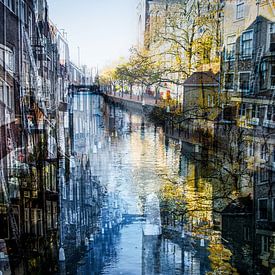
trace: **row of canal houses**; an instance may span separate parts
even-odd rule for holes
[[[77,229],[81,225],[82,231],[88,230],[95,221],[83,219],[84,212],[88,215],[85,211],[94,211],[94,201],[84,202],[79,200],[80,189],[78,172],[90,185],[89,193],[93,193],[93,188],[98,188],[95,180],[91,180],[90,171],[84,168],[82,156],[75,157],[72,144],[72,133],[69,128],[70,122],[69,107],[73,97],[73,85],[90,84],[91,80],[87,74],[70,61],[68,42],[64,33],[57,29],[55,25],[49,20],[49,12],[47,0],[0,0],[0,163],[0,270],[5,273],[8,269],[19,274],[38,274],[42,270],[49,274],[57,270],[58,250],[63,247],[77,248],[91,232],[83,232],[76,243]]]
[[[212,213],[206,220],[221,229],[224,243],[230,248],[234,265],[244,274],[267,274],[274,272],[275,266],[275,79],[275,2],[267,0],[237,0],[219,1],[187,0],[184,4],[189,11],[186,16],[192,16],[188,21],[183,18],[186,30],[190,26],[190,36],[177,30],[179,36],[186,35],[184,42],[189,40],[193,29],[195,38],[202,38],[209,28],[201,23],[200,28],[195,25],[214,16],[218,33],[218,42],[213,43],[207,55],[207,60],[203,59],[203,64],[196,66],[199,61],[195,57],[192,64],[193,68],[192,74],[184,80],[183,87],[177,85],[173,74],[170,88],[171,97],[181,101],[184,115],[180,124],[171,119],[168,134],[179,137],[187,145],[183,152],[187,153],[189,144],[195,144],[192,160],[200,161],[200,170],[195,177],[206,179],[211,182],[212,191],[201,195],[213,198],[213,208],[218,212],[222,211],[222,216]],[[161,21],[169,12],[169,8],[183,2],[174,0],[145,0],[138,5],[139,19],[139,43],[144,44],[149,50],[154,48],[154,24]],[[200,222],[202,217],[192,210],[193,219]],[[196,22],[192,30],[190,22]],[[209,185],[204,182],[204,189]],[[216,33],[212,28],[212,34]],[[163,50],[157,47],[157,51]]]

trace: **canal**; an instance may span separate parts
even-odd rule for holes
[[[88,159],[90,172],[104,191],[95,230],[86,239],[85,254],[75,262],[68,263],[67,272],[75,274],[204,274],[214,269],[224,268],[230,270],[231,266],[228,262],[228,250],[222,245],[219,231],[213,230],[213,219],[211,195],[213,191],[210,183],[200,179],[202,166],[198,160],[194,160],[195,145],[181,142],[171,138],[167,138],[162,128],[151,123],[144,115],[104,102],[102,97],[95,95],[79,94],[73,99],[81,105],[74,104],[75,108],[73,112],[75,137],[73,146],[76,158],[84,155]],[[156,196],[158,204],[162,227],[161,234],[149,233],[145,230],[148,221],[144,215],[148,214],[148,200],[149,196]],[[75,126],[80,120],[83,127]],[[86,108],[82,106],[83,102],[87,102]]]

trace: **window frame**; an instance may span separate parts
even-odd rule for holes
[[[247,156],[250,157],[254,156],[255,152],[255,145],[253,141],[248,141],[247,144]]]
[[[249,84],[250,82],[249,79],[250,81],[251,72],[249,71],[240,71],[242,72],[238,72],[238,88],[239,92],[247,94],[250,92],[250,83],[248,88],[249,89],[241,89],[240,85],[241,75],[245,74],[249,74],[248,81]]]
[[[275,64],[271,64],[270,67],[270,87],[271,89],[275,89],[275,68]],[[272,86],[272,78],[274,78],[274,83]],[[274,72],[271,71],[274,69]],[[273,72],[274,74],[272,74]]]
[[[233,61],[235,60],[236,48],[236,35],[234,34],[230,35],[228,35],[226,39],[226,45],[227,47],[225,53],[225,61]],[[228,48],[232,47],[232,50],[230,52],[231,54],[227,54],[229,53],[228,49],[230,49]],[[229,39],[232,38],[232,41],[229,42]],[[235,42],[232,42],[233,41]]]
[[[266,143],[262,143],[264,144],[261,144],[260,151],[260,156],[261,160],[268,161],[269,149],[267,144]]]
[[[236,3],[236,20],[239,20],[244,18],[244,10],[245,4],[243,0],[237,0]]]
[[[269,236],[263,235],[261,235],[261,253],[262,255],[265,254],[269,253],[269,247],[270,249],[269,244]],[[267,251],[265,248],[266,244],[267,246]]]
[[[224,89],[229,91],[233,91],[234,89],[234,72],[225,72],[224,75]],[[227,79],[227,75],[231,75],[233,76],[232,83],[232,87],[230,88],[227,87],[227,82],[228,84]]]
[[[52,219],[52,202],[47,200],[46,203],[46,217],[47,229],[51,229],[53,224],[51,223],[53,222]]]
[[[239,117],[245,117],[247,113],[246,106],[247,108],[246,103],[242,102],[239,107]]]
[[[267,46],[268,52],[273,53],[275,53],[275,42],[272,43],[273,45],[274,43],[274,50],[271,50],[271,33],[272,34],[274,33],[275,35],[275,22],[270,22],[268,25],[268,33]]]
[[[43,214],[42,209],[38,209],[36,210],[37,214],[37,232],[38,236],[43,236]]]
[[[263,221],[267,221],[268,219],[268,199],[266,198],[259,198],[258,201],[258,208],[257,206],[258,210],[257,208],[258,214],[258,220]],[[262,218],[260,214],[260,201],[266,201],[266,218]]]
[[[253,29],[248,29],[250,30],[243,31],[240,38],[240,54],[242,59],[248,59],[252,58],[253,50],[254,31]],[[244,42],[248,43],[248,42],[250,43],[251,41],[251,47],[248,48],[252,50],[251,51],[249,54],[244,55],[244,49],[243,49],[245,44]],[[244,41],[243,39],[245,34],[249,34],[247,33],[251,33],[252,36],[251,39],[248,39]]]
[[[243,240],[245,241],[249,241],[247,242],[251,241],[251,227],[246,225],[244,225],[243,228]]]
[[[267,106],[266,107],[265,116],[264,120],[267,121],[275,122],[275,106],[269,105]]]
[[[257,104],[253,104],[252,106],[251,117],[254,118],[260,118],[260,114],[259,105]]]
[[[260,89],[266,89],[267,85],[268,75],[269,75],[268,70],[268,63],[266,61],[262,61],[264,62],[261,62],[260,69]]]
[[[272,210],[272,221],[275,221],[275,197],[272,197],[272,206],[271,204]]]
[[[268,182],[269,173],[267,169],[264,167],[260,167],[259,170],[259,180],[260,180],[259,184],[264,184]]]
[[[30,208],[24,208],[24,232],[27,234],[29,234],[31,230],[30,219]]]

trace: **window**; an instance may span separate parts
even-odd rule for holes
[[[275,221],[275,197],[273,197],[272,200],[272,221]]]
[[[64,176],[61,176],[61,183],[63,188],[62,189],[62,197],[63,199],[67,199],[67,188],[65,187],[67,187],[66,184],[65,179],[64,181]]]
[[[269,48],[270,52],[275,52],[275,23],[272,23],[270,24],[269,35],[270,33],[269,38]]]
[[[15,0],[7,0],[7,4],[8,8],[14,12],[15,12]]]
[[[37,234],[37,213],[36,209],[31,209],[31,233],[35,234],[36,236]]]
[[[50,175],[49,166],[46,166],[44,169],[44,174],[45,184],[46,190],[51,190]]]
[[[50,166],[51,170],[51,190],[55,192],[56,192],[57,188],[56,187],[56,170],[54,165],[52,165]]]
[[[227,60],[234,60],[235,56],[235,46],[236,36],[234,35],[230,36],[229,37],[228,35],[227,40],[226,57],[225,55],[226,59]]]
[[[21,19],[23,23],[25,23],[26,17],[25,10],[26,12],[26,6],[25,1],[22,1],[21,4]]]
[[[77,106],[78,100],[77,102],[77,97],[73,97],[73,103],[74,107],[73,108],[74,110],[78,110],[78,104]]]
[[[8,47],[4,46],[5,45],[0,44],[0,64],[3,68],[4,66],[8,72],[12,74],[14,71],[14,65],[15,63],[14,54],[13,50]]]
[[[243,237],[245,241],[251,241],[251,234],[250,227],[248,226],[244,226],[243,229],[243,235],[244,233]]]
[[[252,56],[253,44],[253,31],[251,30],[243,33],[241,37],[241,53],[242,57],[250,57]]]
[[[37,209],[37,232],[39,236],[43,235],[43,224],[42,215],[42,211],[41,209]]]
[[[275,88],[275,65],[272,65],[271,68],[271,73],[270,77],[271,85],[272,88]]]
[[[229,90],[233,90],[234,86],[233,87],[234,83],[234,73],[226,73],[225,76],[225,89]]]
[[[260,68],[260,88],[266,88],[267,80],[268,71],[268,67],[267,62],[262,62]]]
[[[58,223],[58,219],[57,214],[58,216],[57,206],[57,202],[52,202],[52,208],[53,216],[52,214],[53,218],[53,228],[57,228]]]
[[[258,218],[261,220],[267,220],[267,204],[268,200],[266,199],[258,199]]]
[[[265,168],[260,168],[260,172],[259,170],[260,176],[260,183],[267,182],[268,180],[268,175],[269,177],[268,172],[269,171]]]
[[[5,87],[5,98],[4,102],[7,106],[11,107],[11,97],[12,99],[11,94],[12,89],[7,85]]]
[[[7,50],[6,53],[6,66],[7,70],[11,73],[13,73],[14,69],[14,62],[15,64],[14,58],[14,54],[12,50]]]
[[[267,161],[268,159],[268,147],[266,143],[262,145],[261,146],[261,159]]]
[[[252,109],[252,118],[259,118],[260,112],[259,113],[259,108],[257,104],[253,104]]]
[[[262,254],[270,252],[269,251],[269,237],[267,236],[261,236],[261,252]]]
[[[250,80],[250,73],[248,72],[242,72],[244,73],[239,73],[239,90],[244,91],[242,92],[246,92],[249,91],[250,85],[249,86]]]
[[[73,201],[73,182],[74,181],[70,180],[69,187],[70,187],[69,190],[69,197],[70,201]]]
[[[2,101],[3,103],[4,99],[4,86],[2,81],[0,81],[0,101]]]
[[[240,19],[244,17],[244,1],[242,0],[237,0],[236,5],[236,19]]]
[[[47,228],[52,228],[52,212],[51,201],[46,201],[46,205],[47,217]]]
[[[80,199],[80,185],[78,181],[76,183],[76,195],[78,202]]]
[[[214,105],[214,96],[209,95],[208,94],[207,99],[208,103],[207,101],[208,107],[213,107]]]
[[[25,208],[24,211],[24,221],[25,221],[24,225],[25,233],[30,233],[30,216],[29,218],[30,213],[29,208]]]
[[[246,104],[244,103],[242,103],[239,108],[239,116],[245,116],[246,114]]]
[[[273,106],[269,105],[268,107],[267,105],[266,120],[272,121],[275,121],[275,106]]]
[[[249,157],[254,156],[254,143],[252,142],[248,142],[247,147],[247,154]]]

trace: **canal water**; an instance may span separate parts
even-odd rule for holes
[[[91,164],[91,172],[99,181],[106,191],[106,198],[101,210],[100,223],[100,230],[90,238],[86,253],[78,262],[73,265],[73,270],[68,270],[73,274],[190,274],[205,274],[214,267],[218,269],[220,265],[214,266],[210,259],[218,257],[222,266],[223,248],[220,242],[219,232],[212,231],[213,216],[208,198],[211,194],[211,186],[206,182],[202,183],[196,180],[198,167],[189,157],[192,146],[166,137],[162,128],[151,123],[144,115],[105,103],[101,96],[91,95],[85,95],[91,97],[92,112],[87,125],[89,132],[85,149]],[[162,234],[158,236],[153,233],[144,235],[144,229],[147,222],[143,215],[146,214],[146,201],[149,196],[156,196],[159,201],[162,224]],[[198,200],[198,194],[203,194],[206,200]],[[215,251],[218,246],[221,256]]]

